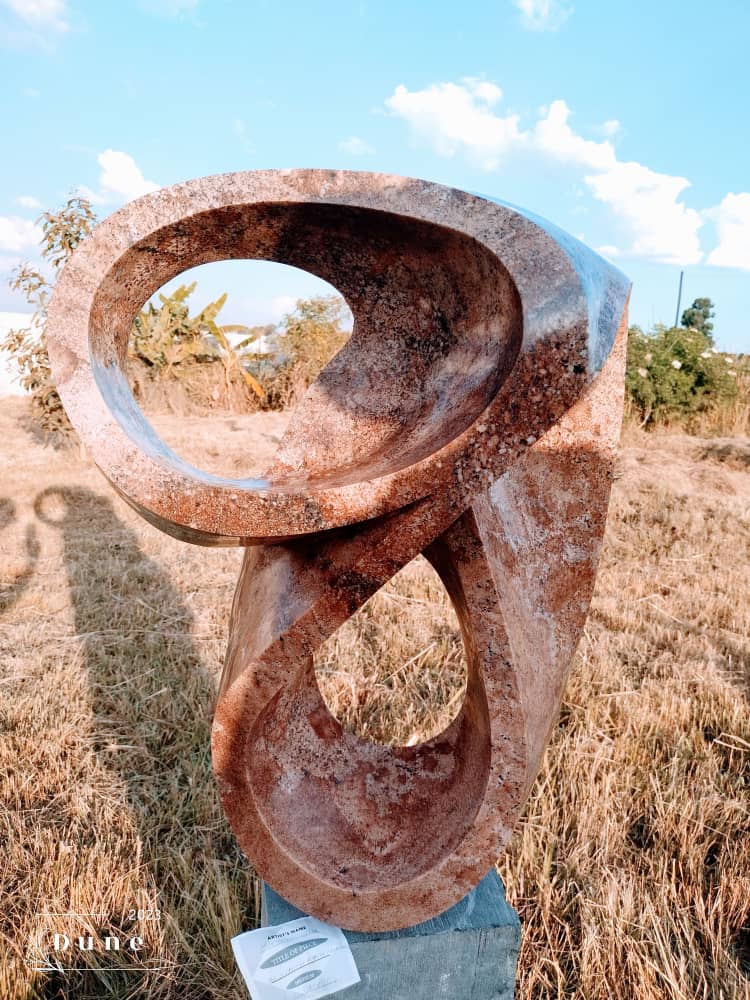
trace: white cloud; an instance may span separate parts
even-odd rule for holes
[[[88,200],[94,205],[104,205],[114,202],[130,201],[156,190],[161,186],[156,183],[146,179],[132,156],[122,151],[107,149],[96,156],[100,171],[98,190],[83,184],[76,186],[76,194]]]
[[[614,146],[608,141],[588,140],[573,132],[568,123],[571,112],[564,100],[555,100],[544,116],[537,121],[533,131],[533,144],[537,149],[559,161],[593,169],[604,170],[612,168],[617,162]]]
[[[690,183],[686,178],[659,173],[635,161],[623,162],[618,160],[612,143],[606,140],[600,142],[586,139],[574,132],[568,123],[570,110],[564,101],[558,100],[551,105],[546,115],[536,123],[533,133],[533,143],[536,149],[555,160],[595,172],[586,174],[583,179],[596,199],[606,204],[620,224],[629,241],[628,253],[676,264],[696,264],[702,257],[698,232],[703,223],[701,213],[686,206],[679,198]]]
[[[628,252],[637,256],[642,256],[674,264],[697,264],[702,258],[698,232],[703,223],[701,213],[686,206],[680,199],[682,192],[691,185],[686,178],[656,172],[636,162],[618,162],[605,172],[586,176],[585,180],[595,197],[606,204],[629,233],[631,240]]]
[[[0,0],[4,6],[12,11],[26,24],[32,29],[62,33],[66,32],[70,26],[67,20],[67,12],[65,0]]]
[[[495,170],[505,153],[520,143],[524,137],[518,128],[519,116],[511,114],[502,117],[491,110],[502,99],[502,91],[496,85],[473,78],[467,78],[458,84],[449,82],[433,84],[422,90],[410,91],[401,84],[384,103],[389,110],[409,123],[414,134],[430,142],[440,155],[450,157],[463,150],[484,169]]]
[[[351,136],[339,143],[339,148],[343,151],[354,156],[365,156],[373,154],[375,151],[374,147],[358,136]]]
[[[285,295],[280,295],[271,299],[269,304],[272,315],[275,317],[275,321],[279,321],[288,313],[293,312],[296,307],[297,301],[296,297]]]
[[[34,223],[16,216],[0,216],[0,251],[12,253],[20,253],[26,250],[37,246],[42,237],[42,230]]]
[[[101,204],[106,204],[107,198],[85,185],[81,184],[76,187],[75,192],[77,196],[84,198],[89,201],[92,205]]]
[[[24,208],[32,210],[38,210],[42,208],[42,204],[36,197],[25,195],[20,195],[15,200],[16,204]]]
[[[709,255],[707,263],[715,266],[736,268],[750,271],[750,193],[745,192],[737,194],[728,193],[717,207],[706,214],[716,221],[719,242]]]
[[[470,89],[475,98],[491,106],[497,103],[502,99],[503,93],[500,87],[492,82],[473,77],[466,77],[463,81],[464,85]]]
[[[97,160],[101,169],[100,183],[104,192],[118,196],[128,201],[134,199],[158,189],[159,185],[144,178],[143,174],[132,157],[125,152],[108,149],[98,155]]]
[[[672,263],[694,264],[702,258],[698,233],[703,223],[702,215],[679,199],[690,183],[686,178],[656,172],[638,162],[621,162],[611,141],[587,139],[572,129],[569,122],[571,112],[564,100],[557,100],[542,111],[531,129],[521,130],[518,115],[500,115],[495,108],[503,93],[493,84],[469,78],[457,83],[436,83],[416,92],[399,85],[384,105],[408,123],[414,135],[429,142],[440,155],[449,157],[461,152],[485,170],[495,170],[510,154],[523,150],[532,156],[582,172],[584,181],[594,198],[607,206],[627,243],[623,252]]]
[[[556,31],[566,22],[573,12],[573,7],[561,0],[513,0],[515,7],[521,12],[521,23],[525,29],[533,31]]]
[[[613,136],[620,131],[621,123],[616,119],[611,119],[606,121],[598,128],[602,135],[609,137]]]

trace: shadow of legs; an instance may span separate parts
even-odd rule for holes
[[[91,959],[98,972],[83,974],[80,982],[67,979],[70,996],[211,996],[204,987],[208,980],[225,989],[222,922],[206,918],[252,898],[246,863],[238,852],[220,808],[211,769],[210,731],[215,689],[191,636],[192,616],[165,568],[144,554],[133,531],[117,517],[109,500],[83,487],[48,488],[35,499],[37,517],[60,532],[77,645],[59,651],[69,661],[68,674],[84,670],[90,697],[91,724],[75,743],[75,753],[93,753],[92,772],[84,796],[92,804],[81,821],[63,815],[60,836],[72,839],[71,870],[95,859],[99,883],[88,872],[69,877],[72,890],[81,886],[106,902],[112,921],[122,920],[120,908],[143,905],[136,893],[163,911],[165,942],[154,947],[155,957],[173,964],[169,972],[145,974],[142,984],[135,973],[117,973],[123,982],[103,988],[102,978],[112,979],[111,958]],[[51,982],[37,985],[43,996],[55,996]],[[193,993],[199,979],[205,991]],[[197,964],[196,955],[206,956],[203,965]]]

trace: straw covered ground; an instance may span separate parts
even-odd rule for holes
[[[29,430],[22,401],[2,400],[0,418],[0,998],[225,1000],[246,995],[234,968],[229,937],[257,921],[256,882],[223,817],[210,771],[210,720],[240,552],[195,548],[164,537],[127,509],[82,454],[43,447]],[[498,866],[525,926],[518,999],[733,1000],[750,996],[750,445],[747,440],[631,435],[623,449],[593,609],[574,664],[559,723],[517,834]],[[440,583],[422,559],[407,568],[329,641],[318,660],[319,683],[330,706],[345,723],[371,739],[410,743],[441,729],[460,706],[465,665],[456,623]],[[262,467],[282,429],[282,417],[260,414],[245,418],[162,419],[161,428],[185,454],[226,471],[249,471],[248,450]],[[101,936],[107,933],[144,938],[137,958],[93,950],[70,961],[77,971],[43,970],[50,929]]]

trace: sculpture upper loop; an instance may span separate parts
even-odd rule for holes
[[[465,505],[479,482],[499,472],[510,455],[483,446],[483,430],[501,416],[510,435],[538,436],[580,393],[590,377],[593,339],[585,290],[570,255],[541,226],[510,207],[426,182],[366,173],[302,170],[230,174],[187,182],[145,196],[106,219],[76,252],[59,280],[48,316],[48,345],[62,401],[97,464],[125,499],[165,531],[202,544],[241,544],[290,538],[373,518],[400,508],[439,488],[455,492],[457,509]],[[293,264],[327,279],[345,295],[355,316],[353,337],[320,376],[292,421],[275,464],[265,479],[231,480],[199,471],[173,453],[158,437],[136,404],[124,371],[128,335],[136,311],[166,280],[202,262],[245,257]],[[522,419],[517,418],[518,394],[524,394]]]

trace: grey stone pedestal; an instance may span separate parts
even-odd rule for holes
[[[397,931],[375,933],[345,932],[361,978],[361,983],[330,995],[341,1000],[433,1000],[441,997],[450,1000],[513,1000],[521,931],[518,915],[506,900],[502,882],[493,869],[470,894],[440,916],[420,924]],[[263,926],[276,925],[305,915],[264,884],[261,917]]]

